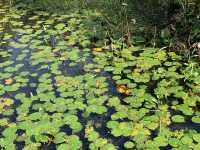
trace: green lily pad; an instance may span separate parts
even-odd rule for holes
[[[183,116],[179,115],[174,115],[176,116],[172,116],[172,121],[176,123],[181,123],[185,122],[185,120]]]
[[[133,142],[129,141],[125,143],[124,142],[124,147],[128,149],[134,148],[135,146],[135,144]]]
[[[195,116],[193,117],[192,118],[192,122],[196,123],[200,123],[200,117],[199,116]]]

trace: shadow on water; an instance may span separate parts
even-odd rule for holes
[[[200,125],[198,124],[192,123],[191,121],[187,121],[184,123],[178,123],[174,124],[176,123],[170,125],[169,127],[172,131],[181,130],[197,130],[195,131],[200,132]]]
[[[84,65],[82,64],[78,64],[72,67],[70,65],[71,61],[67,60],[68,61],[63,61],[62,65],[60,66],[60,70],[61,70],[63,74],[68,74],[66,75],[73,76],[84,75],[85,74],[84,67],[83,69]]]

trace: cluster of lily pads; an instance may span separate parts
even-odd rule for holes
[[[184,62],[182,57],[174,52],[170,52],[153,48],[147,48],[133,47],[120,49],[121,45],[117,43],[110,47],[105,49],[100,47],[91,48],[92,46],[83,22],[86,17],[77,13],[65,15],[52,14],[47,12],[39,11],[30,12],[27,10],[17,10],[12,8],[8,13],[4,14],[4,19],[6,23],[0,28],[1,37],[0,50],[0,149],[13,150],[17,149],[30,150],[44,149],[73,150],[85,149],[98,150],[137,149],[146,149],[150,150],[161,149],[200,149],[200,135],[199,131],[200,123],[199,103],[200,99],[200,70],[199,65],[196,61]]]
[[[117,51],[117,44],[112,51],[94,52],[96,65],[97,67],[102,68],[111,73],[116,84],[117,89],[123,97],[110,99],[108,106],[114,108],[116,112],[111,115],[111,120],[107,122],[107,127],[111,130],[111,134],[116,137],[128,137],[130,141],[126,142],[124,146],[127,148],[148,149],[158,149],[162,148],[173,149],[199,149],[200,145],[196,137],[200,135],[198,128],[200,124],[199,114],[200,90],[200,70],[198,62],[193,61],[189,62],[184,62],[182,57],[174,52],[169,52],[163,49],[132,47]]]
[[[40,149],[44,147],[50,148],[52,147],[59,150],[69,149],[74,150],[81,149],[96,141],[89,141],[86,135],[86,125],[91,121],[98,116],[106,116],[107,109],[104,104],[108,101],[108,84],[105,77],[98,74],[89,68],[85,69],[84,65],[92,64],[90,49],[90,39],[85,35],[86,31],[83,27],[81,16],[75,13],[71,15],[58,15],[40,11],[29,14],[30,12],[11,9],[9,13],[4,16],[8,21],[3,33],[0,52],[1,59],[0,66],[0,101],[1,105],[0,110],[0,149],[5,149],[9,150],[20,149],[28,150],[35,149]],[[85,139],[86,142],[81,141]]]

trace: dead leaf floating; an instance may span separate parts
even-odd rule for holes
[[[104,49],[100,48],[93,48],[92,50],[98,52],[100,52]]]
[[[13,79],[9,78],[10,79],[6,79],[5,82],[6,85],[9,85],[13,83]]]
[[[117,87],[117,91],[122,94],[129,95],[130,95],[130,89],[129,89],[124,85],[118,85]]]

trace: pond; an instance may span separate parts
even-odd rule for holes
[[[0,41],[0,134],[0,149],[13,150],[17,149],[30,150],[45,149],[52,150],[56,149],[61,150],[70,150],[89,149],[93,150],[140,149],[200,149],[200,133],[200,115],[199,110],[200,94],[200,82],[199,75],[200,71],[198,63],[193,62],[183,64],[182,57],[173,52],[168,53],[164,50],[149,48],[130,47],[119,50],[120,44],[116,42],[113,49],[107,50],[100,48],[94,48],[87,33],[89,29],[85,28],[84,21],[88,17],[83,14],[77,13],[66,14],[62,15],[40,11],[19,10],[4,3],[0,3]]]

